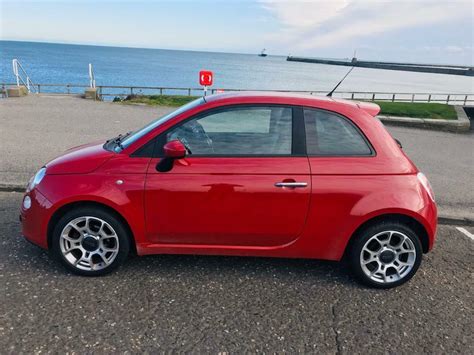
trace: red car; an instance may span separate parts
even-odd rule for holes
[[[128,133],[107,141],[72,148],[40,169],[30,182],[21,207],[22,232],[29,241],[49,250],[72,272],[83,275],[101,275],[116,269],[130,254],[203,254],[325,259],[337,261],[347,257],[356,276],[364,283],[374,287],[387,288],[402,284],[413,276],[421,263],[422,255],[433,248],[437,224],[437,209],[429,182],[408,158],[375,116],[379,111],[378,105],[303,95],[246,92],[221,94],[198,99],[132,133]]]

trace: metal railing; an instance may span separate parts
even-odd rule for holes
[[[340,98],[354,100],[379,101],[402,102],[429,102],[459,105],[474,105],[474,93],[413,93],[401,92],[397,93],[383,92],[356,91],[351,92],[337,91],[333,94],[333,98]],[[106,85],[96,85],[98,96],[103,99],[118,97],[125,97],[129,95],[169,95],[202,96],[204,90],[200,87],[186,87],[138,86]],[[34,86],[36,92],[41,93],[68,94],[83,94],[85,88],[90,87],[91,83],[87,84],[34,84],[30,82],[30,87]],[[278,92],[299,93],[313,95],[326,95],[328,91],[288,90],[251,90],[260,92],[267,91]],[[244,89],[218,89],[214,88],[208,90],[213,94],[220,92],[247,91]],[[1,83],[3,87],[15,84]]]
[[[20,87],[22,83],[27,89],[29,93],[33,88],[37,93],[36,88],[36,86],[32,81],[27,73],[18,60],[19,59],[13,59],[12,62],[13,72],[16,78],[16,85]],[[25,78],[22,77],[24,76]]]
[[[89,76],[90,88],[96,88],[96,83],[94,74],[93,67],[91,63],[89,63]]]

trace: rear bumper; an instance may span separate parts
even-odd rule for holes
[[[31,199],[31,208],[25,209],[22,202],[20,213],[20,219],[22,227],[22,234],[28,241],[34,244],[46,249],[48,248],[47,235],[47,226],[49,219],[52,205],[50,201],[36,189],[32,191],[26,191],[24,198],[28,195]]]
[[[430,203],[426,205],[423,209],[418,212],[423,219],[422,223],[424,226],[428,236],[428,246],[427,251],[425,248],[425,252],[431,251],[435,243],[437,230],[438,220],[438,214],[437,207],[435,203],[430,201]]]

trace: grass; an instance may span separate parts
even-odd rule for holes
[[[445,104],[435,103],[422,103],[400,102],[395,102],[375,101],[381,108],[381,115],[405,117],[424,118],[440,119],[457,120],[457,114],[453,106]]]
[[[453,106],[439,103],[423,103],[399,102],[375,101],[381,108],[381,115],[392,116],[422,118],[443,119],[454,120],[458,118]],[[120,102],[127,103],[139,103],[154,106],[160,106],[179,107],[197,98],[196,96],[172,95],[130,95]]]
[[[129,95],[121,102],[126,103],[138,103],[145,104],[153,106],[160,106],[179,107],[187,103],[196,99],[197,97],[192,96],[176,95]]]

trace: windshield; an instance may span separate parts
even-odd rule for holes
[[[127,147],[150,132],[164,123],[186,111],[198,106],[205,102],[203,98],[199,98],[187,104],[180,107],[176,110],[169,113],[151,122],[142,128],[126,136],[120,144],[116,146],[114,150],[118,152]]]

